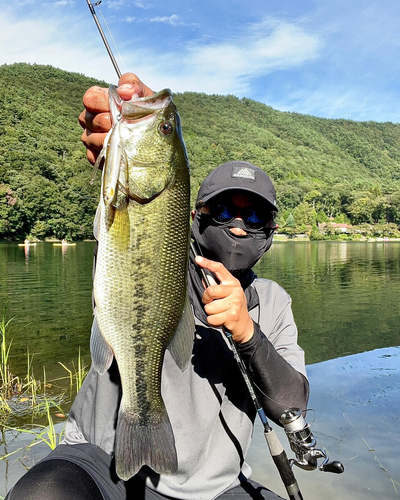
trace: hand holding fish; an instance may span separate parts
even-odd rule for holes
[[[83,143],[87,149],[87,157],[90,163],[94,164],[103,146],[104,140],[111,127],[111,121],[109,103],[108,88],[102,88],[98,86],[93,86],[86,91],[83,98],[83,103],[85,108],[79,116],[79,122],[84,130],[81,138]],[[120,97],[124,100],[130,100],[135,93],[140,97],[146,97],[153,94],[153,91],[148,87],[133,73],[127,73],[122,75],[119,81],[117,91]]]
[[[196,257],[196,263],[200,266],[207,269],[216,275],[220,283],[215,285],[209,286],[204,293],[202,299],[205,306],[204,308],[207,315],[209,324],[215,327],[219,327],[224,326],[232,335],[235,342],[239,343],[243,343],[251,339],[254,333],[254,327],[253,322],[247,310],[247,301],[242,287],[239,281],[220,263],[201,257]]]

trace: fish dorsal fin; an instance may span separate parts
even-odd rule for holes
[[[183,312],[179,323],[175,333],[167,348],[170,352],[175,362],[182,371],[185,371],[189,363],[192,354],[195,326],[193,314],[188,295],[186,297]]]

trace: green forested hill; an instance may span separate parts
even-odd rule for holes
[[[175,101],[181,116],[192,171],[192,200],[205,175],[221,162],[242,159],[258,165],[270,175],[276,184],[282,226],[291,212],[298,224],[325,220],[330,217],[355,223],[370,222],[393,222],[400,224],[400,124],[323,119],[292,113],[283,113],[250,99],[194,93],[175,94]],[[23,238],[27,235],[64,237],[77,239],[91,236],[93,218],[99,192],[99,185],[90,186],[91,167],[85,159],[85,149],[80,141],[81,130],[76,120],[82,109],[82,97],[88,86],[108,84],[48,66],[16,64],[0,66],[0,101],[2,111],[0,117],[0,238]]]

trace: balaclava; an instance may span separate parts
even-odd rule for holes
[[[251,229],[245,226],[242,220],[235,219],[223,226],[215,225],[209,215],[197,212],[192,227],[192,235],[198,244],[205,257],[221,262],[233,274],[241,274],[250,270],[271,246],[273,237],[273,231],[262,229]],[[209,174],[201,185],[197,199],[196,207],[207,204],[212,198],[229,191],[241,191],[256,195],[258,199],[265,200],[265,210],[269,212],[278,210],[276,206],[276,195],[274,187],[269,177],[260,169],[252,164],[240,161],[236,161],[223,164]],[[247,232],[247,236],[236,236],[229,229],[233,227],[240,227]]]

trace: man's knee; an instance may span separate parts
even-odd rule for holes
[[[39,463],[31,469],[20,479],[6,498],[8,500],[84,500],[104,500],[104,498],[95,482],[90,475],[84,469],[70,461],[58,459],[44,461]]]

